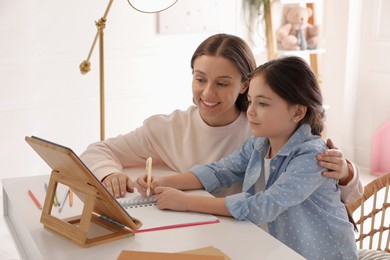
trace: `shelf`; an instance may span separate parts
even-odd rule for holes
[[[289,4],[299,4],[303,6],[309,7],[313,11],[312,16],[308,18],[308,23],[312,24],[316,24],[317,15],[316,10],[316,4],[323,0],[280,0],[273,3],[278,2],[274,7],[273,4],[267,6],[264,11],[265,13],[266,40],[267,56],[268,60],[271,60],[281,56],[298,56],[305,57],[308,61],[313,71],[316,75],[319,75],[319,55],[325,52],[325,49],[321,48],[316,49],[312,50],[286,50],[278,49],[279,45],[276,40],[276,32],[274,23],[276,21],[273,17],[274,15],[281,16],[283,15],[283,11],[284,5]],[[273,7],[275,12],[273,15]]]
[[[317,54],[321,54],[325,52],[325,49],[321,48],[317,49],[309,50],[298,50],[294,51],[290,50],[277,50],[277,52],[278,56],[297,56],[304,55]]]
[[[280,0],[280,3],[283,4],[300,4],[315,3],[319,1],[317,0],[306,0],[308,1],[302,0]]]

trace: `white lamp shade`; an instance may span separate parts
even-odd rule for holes
[[[179,0],[128,0],[129,4],[135,9],[138,11],[146,13],[156,13],[164,10],[167,9],[176,3]]]

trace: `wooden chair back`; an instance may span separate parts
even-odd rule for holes
[[[372,249],[386,252],[390,252],[389,248],[390,236],[390,213],[387,212],[390,206],[389,199],[390,172],[385,174],[372,181],[364,187],[364,192],[363,197],[351,204],[347,205],[348,210],[358,227],[358,231],[356,234],[356,239],[359,249]]]

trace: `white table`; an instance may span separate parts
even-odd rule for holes
[[[81,247],[77,244],[43,227],[40,221],[41,212],[32,201],[27,192],[30,188],[43,205],[45,196],[44,183],[49,181],[49,175],[4,179],[2,179],[4,216],[21,258],[26,259],[72,259],[76,260],[87,259],[116,259],[122,250],[152,251],[159,252],[177,252],[211,246],[218,248],[233,259],[241,260],[260,259],[300,259],[304,258],[250,222],[246,221],[237,221],[231,218],[219,217],[220,223],[149,232],[138,233],[131,237],[87,248]],[[76,196],[73,207],[67,203],[60,214],[55,206],[52,211],[52,215],[58,214],[61,218],[80,214],[83,204]],[[59,191],[59,200],[63,194]]]

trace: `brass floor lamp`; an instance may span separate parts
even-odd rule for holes
[[[103,16],[95,23],[97,27],[97,31],[90,50],[87,59],[83,61],[80,65],[80,71],[83,75],[89,72],[91,68],[90,59],[97,41],[99,38],[99,59],[100,75],[99,79],[100,83],[100,139],[103,141],[105,138],[105,100],[104,67],[104,31],[108,13],[114,0],[110,0]],[[174,5],[178,0],[128,0],[131,7],[140,12],[147,13],[157,13],[167,9]]]

